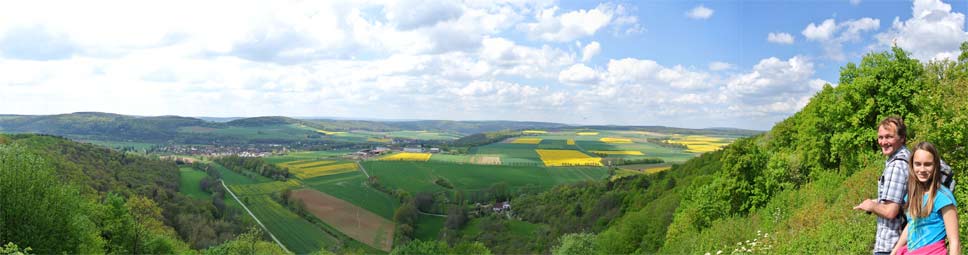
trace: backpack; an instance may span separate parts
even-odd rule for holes
[[[942,159],[940,165],[941,181],[941,186],[946,187],[951,191],[954,192],[955,188],[954,173],[952,168]]]
[[[953,193],[955,189],[955,185],[954,174],[953,169],[942,159],[940,159],[940,182],[941,180],[940,186],[948,188]],[[903,162],[908,163],[908,167],[914,167],[908,161],[909,159],[901,157],[895,157],[891,159],[891,161],[898,160],[905,161]]]

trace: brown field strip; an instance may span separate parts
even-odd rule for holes
[[[378,249],[389,252],[392,247],[394,228],[394,223],[362,208],[356,206],[350,203],[313,189],[302,189],[291,192],[291,198],[299,200],[304,202],[307,210],[321,220],[331,226],[339,230],[347,236]]]

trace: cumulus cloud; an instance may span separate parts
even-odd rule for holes
[[[792,35],[788,33],[772,33],[772,32],[768,34],[767,41],[772,43],[783,44],[792,44],[794,43],[794,39]]]
[[[558,77],[558,80],[563,83],[576,84],[589,84],[598,82],[599,78],[597,72],[591,68],[579,63],[572,66],[565,70],[561,71]]]
[[[734,68],[732,64],[724,62],[716,61],[709,63],[709,69],[713,71],[719,71],[726,70]]]
[[[724,94],[731,101],[729,109],[733,111],[744,112],[755,115],[763,115],[777,113],[792,113],[803,107],[814,93],[822,88],[826,81],[813,78],[815,70],[812,62],[801,56],[796,56],[784,61],[774,57],[764,59],[754,66],[750,72],[736,75],[729,78],[724,87]]]
[[[965,29],[965,14],[953,11],[950,5],[937,0],[915,0],[912,7],[912,17],[902,22],[899,17],[895,17],[890,30],[877,35],[878,43],[883,46],[890,46],[895,44],[903,49],[911,52],[913,57],[923,60],[940,59],[957,59],[960,44],[968,39],[968,33]]]
[[[402,1],[391,1],[383,8],[387,19],[398,28],[404,30],[416,29],[421,27],[432,26],[440,22],[457,18],[461,15],[462,10],[455,2],[447,1],[411,0],[406,0]]]
[[[586,62],[592,59],[595,55],[599,54],[601,50],[601,46],[600,45],[597,41],[593,41],[587,45],[582,49],[582,62]]]
[[[700,20],[698,19],[706,20],[704,19],[709,19],[714,14],[714,10],[706,7],[704,5],[700,5],[696,7],[695,7],[686,13],[686,16],[690,18]]]
[[[535,15],[536,22],[520,24],[518,28],[526,33],[532,38],[540,39],[545,41],[566,42],[593,35],[611,23],[617,27],[632,26],[631,30],[624,30],[628,33],[633,33],[637,30],[640,30],[637,23],[637,18],[626,13],[624,6],[616,5],[600,4],[596,8],[588,10],[582,9],[563,13],[560,15],[555,15],[559,10],[557,6],[542,10]]]
[[[825,52],[825,56],[833,60],[842,61],[846,59],[843,49],[843,44],[849,42],[857,42],[861,40],[862,32],[875,31],[879,28],[880,22],[878,19],[868,18],[864,18],[844,21],[839,24],[833,19],[827,19],[818,25],[811,22],[801,33],[806,37],[808,41],[814,41],[822,44]]]

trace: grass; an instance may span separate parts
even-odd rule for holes
[[[303,181],[305,185],[309,187],[343,200],[365,209],[387,219],[392,219],[395,208],[399,206],[399,202],[394,198],[384,193],[378,191],[365,185],[366,177],[359,171],[324,176],[308,179]]]
[[[200,199],[211,199],[211,194],[206,192],[202,190],[199,184],[202,179],[208,175],[205,172],[197,170],[193,168],[189,167],[179,167],[180,179],[179,192],[190,197]]]
[[[416,222],[416,227],[414,231],[414,238],[427,241],[437,240],[440,232],[444,227],[445,217],[440,217],[424,215],[419,215],[419,216]]]
[[[298,187],[302,185],[298,180],[291,179],[285,182],[277,181],[268,182],[252,184],[236,185],[229,185],[235,194],[240,196],[257,195],[265,195],[283,191],[287,188],[294,188]]]

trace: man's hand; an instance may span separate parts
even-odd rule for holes
[[[874,208],[876,206],[877,202],[871,199],[865,199],[863,202],[852,208],[855,210],[862,210],[867,212],[871,212]]]

